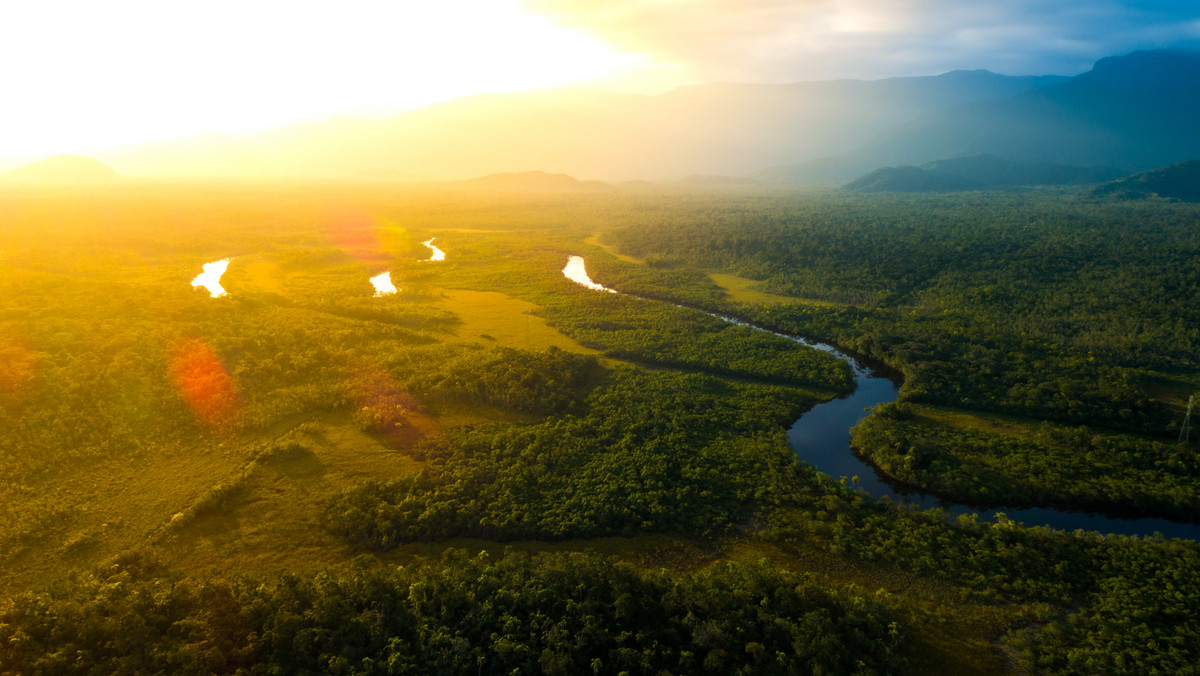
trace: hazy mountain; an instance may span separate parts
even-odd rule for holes
[[[451,185],[487,190],[547,192],[612,190],[612,186],[598,181],[583,181],[564,174],[550,174],[539,171],[493,174],[486,176],[452,183]]]
[[[844,186],[845,190],[860,192],[947,192],[973,189],[977,187],[974,183],[949,173],[906,165],[897,167],[885,167],[875,170]]]
[[[108,165],[93,158],[68,155],[60,155],[22,166],[0,174],[0,181],[16,183],[49,184],[76,184],[107,183],[119,179],[120,175]]]
[[[1200,160],[1190,160],[1125,177],[1099,187],[1094,191],[1098,195],[1110,195],[1125,199],[1137,199],[1155,196],[1191,202],[1200,202]]]
[[[1025,163],[1002,159],[992,155],[975,155],[931,162],[920,167],[906,166],[876,169],[844,186],[847,190],[863,192],[893,191],[898,192],[943,192],[982,189],[1002,189],[1040,185],[1082,185],[1099,183],[1121,175],[1121,171],[1112,167],[1084,167],[1043,163]]]
[[[930,112],[884,133],[852,153],[824,160],[819,168],[811,164],[772,170],[776,180],[820,180],[822,168],[825,176],[847,180],[878,167],[904,164],[918,165],[941,158],[990,153],[1021,162],[1117,166],[1129,171],[1158,166],[1200,155],[1200,53],[1160,49],[1101,59],[1091,70],[1064,82],[999,99]]]
[[[418,109],[381,122],[339,117],[325,122],[299,124],[266,133],[236,138],[211,134],[175,142],[147,144],[104,154],[104,159],[128,174],[214,176],[319,176],[354,177],[364,172],[401,172],[414,180],[455,179],[504,172],[538,170],[584,177],[674,179],[687,175],[742,175],[763,167],[849,151],[876,133],[944,107],[1000,98],[1064,81],[1061,77],[1007,77],[984,71],[957,71],[937,76],[865,81],[808,82],[785,85],[713,84],[684,87],[655,97],[574,90],[549,90],[468,97]]]

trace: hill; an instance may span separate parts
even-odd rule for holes
[[[1040,163],[1023,163],[1004,159],[991,155],[974,155],[931,162],[921,166],[884,167],[871,172],[845,185],[843,189],[861,192],[946,192],[979,189],[1004,189],[1041,185],[1082,185],[1102,182],[1119,175],[1120,171],[1111,167],[1085,167]]]
[[[1095,195],[1109,195],[1124,199],[1141,199],[1155,196],[1189,202],[1200,202],[1200,160],[1190,160],[1125,177],[1096,188]]]
[[[885,167],[875,170],[844,186],[845,190],[860,192],[947,192],[972,189],[977,187],[974,183],[950,173],[906,165],[897,167]]]
[[[76,184],[105,183],[120,179],[120,175],[108,165],[93,158],[68,155],[61,155],[28,164],[0,174],[0,181],[18,183],[61,184]]]
[[[525,172],[511,172],[492,174],[478,178],[455,182],[452,185],[476,189],[510,191],[585,191],[610,190],[612,186],[598,181],[582,181],[566,174],[551,174],[539,171],[529,171]]]

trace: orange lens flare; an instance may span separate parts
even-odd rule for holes
[[[0,334],[0,405],[18,405],[23,401],[24,395],[33,382],[37,358],[28,340],[16,335]]]
[[[356,402],[355,421],[361,427],[398,443],[411,442],[423,435],[422,411],[418,402],[403,386],[379,367],[360,365],[351,372],[349,385]]]
[[[183,398],[198,419],[208,426],[219,429],[224,428],[231,422],[240,405],[240,396],[235,384],[217,355],[208,345],[200,341],[187,341],[177,346],[173,352],[170,368],[172,379]]]
[[[326,234],[335,246],[343,250],[348,254],[360,260],[375,260],[385,255],[385,248],[381,239],[381,226],[373,219],[362,214],[341,214],[330,220],[326,227]]]

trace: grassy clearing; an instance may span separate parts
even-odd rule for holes
[[[174,514],[199,499],[208,488],[228,479],[247,461],[244,445],[231,442],[156,449],[144,452],[133,463],[125,459],[63,468],[58,476],[38,483],[48,491],[35,501],[11,495],[0,496],[6,504],[20,505],[19,511],[6,515],[0,528],[0,541],[8,545],[0,560],[0,593],[23,589],[66,575],[71,570],[88,567],[142,544]],[[25,531],[30,523],[23,516],[46,513],[54,517],[37,523],[32,532]]]
[[[1036,440],[1041,438],[1034,427],[1037,423],[1012,416],[979,412],[972,412],[933,406],[911,404],[917,421],[927,424],[941,424],[960,429],[977,431]]]
[[[585,239],[583,243],[597,247],[616,258],[622,261],[638,264],[644,263],[641,259],[634,258],[617,252],[615,247],[601,243],[600,238],[600,233],[596,233]]]
[[[1200,395],[1200,374],[1192,373],[1190,374],[1160,375],[1148,379],[1142,384],[1148,395],[1181,415],[1186,409],[1189,396]]]
[[[256,463],[247,471],[230,479],[236,486],[227,500],[164,536],[154,549],[170,567],[201,577],[231,577],[242,574],[262,575],[288,571],[311,572],[348,561],[355,555],[342,540],[327,533],[321,525],[321,515],[332,496],[342,489],[368,480],[402,476],[418,470],[421,463],[385,444],[384,440],[357,429],[343,416],[331,416],[316,424],[307,452]]]
[[[455,333],[460,340],[522,349],[541,350],[552,346],[568,351],[583,354],[599,354],[594,350],[583,346],[546,324],[544,320],[532,313],[538,308],[534,304],[497,292],[456,289],[444,289],[439,292],[444,299],[441,307],[456,314],[463,321]]]
[[[730,274],[720,273],[710,273],[709,277],[726,293],[730,300],[741,303],[752,304],[778,304],[782,303],[793,304],[797,303],[811,305],[829,307],[835,307],[839,304],[824,301],[783,296],[767,293],[751,288],[760,282]]]

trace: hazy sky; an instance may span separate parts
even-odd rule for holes
[[[0,3],[0,156],[83,152],[130,142],[210,131],[240,133],[342,113],[379,115],[473,93],[577,85],[653,94],[681,84],[710,81],[782,82],[828,78],[934,74],[957,68],[984,68],[1008,74],[1076,74],[1103,56],[1158,46],[1200,47],[1200,2],[1120,2],[1105,0],[1004,0],[993,2],[957,0],[365,0],[310,2],[303,0],[13,0]]]

